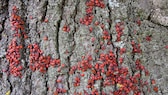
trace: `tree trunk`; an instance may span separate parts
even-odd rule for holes
[[[168,15],[167,8],[168,0],[1,0],[0,3],[0,95],[134,95],[168,95],[168,64],[167,66],[168,58]]]

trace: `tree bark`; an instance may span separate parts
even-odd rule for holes
[[[97,62],[101,63],[100,58],[100,54],[109,54],[109,51],[113,51],[119,68],[123,67],[128,68],[128,75],[133,76],[140,73],[139,84],[136,85],[141,93],[136,95],[168,95],[168,64],[167,66],[168,58],[168,27],[167,0],[99,0],[104,3],[105,7],[94,6],[92,10],[94,18],[89,25],[82,24],[81,19],[88,15],[86,9],[89,7],[85,4],[90,1],[97,1],[95,0],[1,0],[0,3],[0,95],[76,95],[93,95],[94,91],[98,91],[98,95],[113,95],[115,91],[116,91],[124,85],[116,82],[112,85],[106,86],[103,84],[108,76],[106,74],[109,65],[105,66],[105,74],[101,71],[96,71],[101,73],[102,79],[94,81],[94,88],[87,88],[88,82],[93,74],[93,70]],[[31,44],[38,44],[40,48],[43,51],[42,56],[49,56],[53,59],[61,59],[61,66],[49,66],[44,74],[37,70],[33,71],[29,68],[30,64],[30,49],[27,47]],[[13,38],[17,38],[18,43],[24,47],[20,51],[20,64],[24,67],[21,71],[22,77],[13,76],[10,72],[10,63],[6,56],[10,45]],[[17,8],[17,14],[24,22],[24,31],[19,30],[19,33],[22,33],[20,38],[13,35],[17,32],[11,29],[12,27],[10,18],[12,17],[13,9],[15,5]],[[75,70],[74,73],[70,74],[72,67],[77,66],[85,60],[89,60],[89,56],[93,56],[90,62],[93,67],[85,71],[79,70]],[[117,41],[119,35],[116,29],[116,24],[122,25],[119,28],[123,28],[121,36],[121,40]],[[136,60],[140,60],[145,69],[143,70],[136,70]],[[74,86],[76,80],[76,76],[80,78],[79,86]],[[108,31],[107,35],[111,39],[104,39],[104,30]],[[135,48],[138,48],[138,44],[140,47],[140,52],[133,52]],[[121,48],[125,48],[127,50],[121,55]],[[143,87],[142,87],[141,81],[149,83]],[[67,90],[64,92],[59,92],[57,88]],[[128,95],[133,95],[134,91],[131,90]],[[24,39],[25,34],[29,38]],[[135,47],[131,42],[135,41]],[[121,58],[123,58],[122,64],[120,64]],[[100,25],[95,25],[97,21]],[[124,95],[120,93],[115,95]],[[149,71],[149,75],[145,74]],[[58,82],[59,78],[62,82]],[[155,79],[156,83],[152,83]],[[84,76],[80,75],[84,73]],[[84,59],[81,57],[85,56]]]

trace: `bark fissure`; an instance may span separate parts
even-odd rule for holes
[[[9,4],[9,0],[5,0],[4,3],[5,1],[5,5],[1,7],[5,8],[1,10],[0,11],[3,11],[1,12],[3,13],[0,12],[0,13],[2,16],[1,20],[2,18],[2,22],[0,22],[1,26],[0,29],[1,27],[0,32],[0,41],[2,38],[2,33],[5,29],[4,30],[5,24],[7,17],[9,17],[8,8]],[[5,14],[4,18],[3,15],[3,14]],[[1,2],[3,2],[2,0]]]
[[[29,67],[27,66],[28,62],[27,63],[26,65],[26,54],[25,54],[27,47],[25,45],[25,40],[24,35],[26,35],[22,33],[24,32],[27,33],[26,30],[23,30],[25,31],[20,31],[21,33],[20,43],[23,47],[23,49],[21,51],[21,60],[23,60],[24,61],[24,65],[23,63],[24,67]],[[24,29],[26,29],[27,25],[26,21],[27,19],[27,13],[26,15],[27,11],[27,6],[24,2],[24,1],[21,0],[22,4],[21,5],[22,17],[24,17],[23,20],[25,23],[24,27],[26,28]],[[21,61],[21,62],[22,62],[23,61]]]
[[[69,95],[70,86],[69,79],[70,75],[69,74],[71,64],[70,63],[70,58],[72,54],[71,54],[67,57],[68,63],[68,68],[67,77],[67,81],[68,93],[67,91],[68,95]]]
[[[30,72],[31,75],[29,75],[30,83],[30,93],[29,91],[30,95],[32,95],[32,80],[31,76],[32,74]]]
[[[76,25],[77,24],[78,26],[78,23],[75,19],[78,13],[78,8],[80,1],[81,0],[77,0],[77,2],[75,6],[75,11],[73,17],[73,19]],[[75,30],[75,32],[76,32],[76,31]]]
[[[48,1],[49,0],[45,1],[42,7],[43,9],[44,7],[44,13],[43,11],[42,15],[43,13],[42,18],[41,20],[42,22],[45,21],[47,12]]]
[[[61,22],[63,19],[63,14],[65,3],[67,1],[63,0],[60,5],[60,10],[61,14],[60,12],[60,18],[57,22],[56,36],[56,50],[58,54],[59,59],[60,58],[59,45],[59,34],[61,27]]]
[[[10,86],[9,89],[10,87],[10,91],[12,94],[13,88],[12,83],[10,81],[8,76],[7,79],[7,80]]]
[[[161,95],[165,95],[167,93],[163,93],[162,89],[160,89],[160,91]]]
[[[0,41],[2,38],[2,33],[4,30],[6,18],[6,16],[4,21],[3,19],[1,26],[2,24],[2,29],[0,31]]]
[[[48,86],[48,74],[45,74],[45,81],[46,93],[45,95],[47,95],[49,89]]]
[[[42,21],[44,21],[48,18],[46,18],[47,12],[48,10],[47,9],[48,3],[49,5],[48,1],[49,0],[45,1],[44,6],[43,4],[44,10],[42,18]],[[49,89],[48,88],[48,74],[45,74],[44,79],[45,77],[45,83],[46,91],[46,95],[47,95]],[[45,69],[48,70],[48,68]]]
[[[111,13],[112,11],[109,5],[109,4],[108,2],[107,6],[109,13],[109,17],[108,15],[109,23],[108,21],[109,25],[109,32],[111,29],[112,21],[111,17],[112,19],[112,14]]]
[[[67,57],[68,63],[68,68],[67,77],[67,81],[68,93],[67,91],[68,95],[71,94],[69,92],[70,88],[70,84],[69,81],[70,77],[69,72],[70,72],[71,64],[70,60],[74,50],[76,46],[76,42],[75,41],[74,36],[77,31],[76,24],[78,25],[78,24],[75,20],[75,19],[77,15],[78,10],[78,6],[80,2],[81,1],[77,0],[77,2],[75,6],[75,10],[73,16],[73,20],[75,24],[74,27],[74,31],[72,31],[73,33],[72,32],[73,38],[72,42],[73,41],[74,42],[72,48],[72,49],[69,56]]]

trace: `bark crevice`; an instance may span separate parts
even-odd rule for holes
[[[64,8],[66,0],[63,0],[60,5],[59,8],[60,6],[60,10],[61,14],[60,12],[60,18],[57,22],[56,33],[56,50],[58,54],[58,58],[60,58],[59,44],[59,34],[61,27],[61,21],[63,20],[63,16]]]
[[[41,22],[45,21],[47,13],[48,0],[46,1],[45,1],[42,7],[43,9],[44,7],[44,12],[41,13],[43,14],[42,17],[41,21],[43,21]]]
[[[1,24],[0,29],[0,41],[2,38],[2,33],[5,29],[5,23],[7,19],[8,16],[9,18],[8,8],[9,4],[9,0],[4,0],[6,1],[0,1],[2,2],[0,3],[3,4],[5,2],[5,5],[3,5],[5,6],[1,5],[2,8],[2,10],[0,10],[0,15],[2,16],[1,19],[2,21],[0,23]]]
[[[9,86],[10,92],[11,94],[13,90],[13,88],[11,81],[10,83],[9,77],[7,77],[7,81],[8,81],[10,88]]]

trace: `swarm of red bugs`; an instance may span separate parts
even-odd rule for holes
[[[117,33],[117,37],[116,41],[121,41],[121,35],[122,37],[124,26],[123,28],[123,23],[119,22],[121,23],[117,23],[115,26],[116,31]]]
[[[115,55],[111,50],[109,53],[105,54],[100,54],[99,62],[94,62],[96,63],[94,66],[90,63],[92,63],[92,58],[91,56],[87,57],[84,57],[87,59],[84,59],[80,62],[79,62],[77,66],[72,66],[70,74],[72,74],[77,70],[83,72],[89,70],[91,70],[92,74],[91,74],[89,79],[88,82],[87,88],[91,88],[94,89],[94,85],[97,80],[101,80],[102,79],[104,80],[103,85],[104,87],[109,86],[111,86],[117,84],[118,89],[112,93],[115,95],[127,95],[132,91],[133,91],[135,95],[140,95],[141,91],[142,88],[146,86],[147,87],[148,82],[140,80],[141,74],[139,73],[137,73],[132,76],[129,73],[128,68],[124,67],[118,65],[116,56]],[[138,71],[144,72],[148,71],[146,69],[141,63],[139,59],[137,59],[135,63],[137,72]],[[78,86],[80,83],[80,79],[77,77],[76,76],[74,85],[75,87]],[[98,93],[96,89],[92,91],[91,95],[100,95],[100,93]],[[139,82],[141,82],[141,87],[139,87]],[[106,77],[103,79],[104,74]],[[123,52],[125,52],[125,49],[123,49]],[[107,67],[107,69],[103,69],[106,67]],[[155,89],[157,91],[155,86],[154,90]]]
[[[78,77],[75,78],[74,87],[81,85],[80,84],[80,78]]]
[[[17,16],[17,12],[18,10],[16,6],[13,6],[11,15],[10,20],[11,26],[13,31],[14,29],[17,33],[19,30],[24,31],[24,22],[18,14]]]
[[[20,38],[22,35],[24,39],[27,39],[28,37],[25,31],[23,30],[25,30],[24,26],[24,22],[18,14],[18,8],[15,6],[13,6],[10,19],[11,29],[11,30],[15,31],[14,37],[15,36]]]
[[[43,52],[40,48],[38,44],[29,44],[28,48],[29,48],[30,53],[29,58],[29,63],[30,61],[29,68],[33,71],[38,70],[43,73],[45,73],[48,67],[51,66],[56,67],[54,66],[59,66],[60,64],[60,60],[58,59],[53,59],[49,56],[43,56]]]
[[[7,52],[6,57],[9,62],[9,70],[11,75],[12,73],[12,75],[21,77],[22,76],[21,72],[23,68],[23,67],[20,63],[20,59],[21,55],[20,54],[20,50],[24,47],[22,45],[18,45],[16,39],[17,38],[13,38],[10,44],[9,44]]]
[[[140,48],[140,44],[136,45],[137,44],[133,41],[132,40],[131,44],[133,48],[132,52],[135,53],[141,53],[142,51]]]
[[[86,15],[84,16],[85,17],[80,19],[80,23],[81,23],[88,26],[89,25],[92,23],[94,17],[93,12],[93,8],[96,7],[105,8],[105,5],[103,1],[101,0],[88,0],[86,3],[86,5],[87,7],[85,11],[86,11]]]
[[[103,37],[102,35],[103,39],[111,40],[109,39],[111,38],[109,32],[106,30],[103,31]]]
[[[22,75],[21,70],[22,72],[23,66],[22,66],[20,61],[21,59],[21,55],[20,53],[23,48],[23,47],[21,44],[20,46],[18,42],[17,44],[17,37],[20,38],[23,34],[23,36],[26,40],[27,36],[26,33],[24,31],[24,22],[18,14],[17,15],[18,10],[16,6],[13,6],[10,19],[11,28],[14,32],[15,30],[15,35],[14,33],[15,38],[13,38],[8,47],[8,48],[7,52],[6,57],[9,62],[9,70],[11,75],[17,76],[21,77]]]
[[[103,87],[112,86],[116,86],[115,90],[110,92],[111,94],[116,95],[128,95],[131,91],[135,95],[141,95],[143,87],[147,87],[150,91],[150,89],[148,86],[148,82],[144,80],[141,80],[141,73],[144,72],[146,76],[149,76],[149,72],[142,64],[140,59],[136,59],[135,63],[133,63],[135,66],[135,72],[138,72],[131,75],[130,76],[129,71],[127,67],[122,66],[123,61],[124,63],[124,58],[121,56],[126,52],[126,48],[120,48],[119,51],[120,56],[118,56],[112,50],[107,53],[100,53],[99,56],[98,60],[93,60],[92,55],[83,57],[81,61],[80,61],[75,65],[70,68],[70,70],[69,74],[74,74],[76,71],[81,72],[79,75],[74,78],[73,86],[75,87],[80,86],[81,79],[80,76],[83,77],[85,76],[84,72],[89,71],[91,72],[90,76],[88,80],[86,88],[91,89],[91,92],[87,92],[86,90],[83,91],[84,95],[107,95],[105,91],[99,92],[94,86],[94,84],[99,80],[104,80],[102,81],[102,85]],[[56,71],[60,72],[62,68],[66,66],[65,64],[60,65],[60,59],[54,59],[50,57],[52,56],[44,56],[43,53],[38,44],[29,44],[28,47],[30,53],[29,58],[29,68],[33,71],[39,70],[41,73],[45,73],[50,66],[54,67],[57,66],[61,66]],[[8,48],[7,52],[6,57],[9,62],[9,70],[12,75],[21,77],[22,73],[21,72],[23,68],[23,67],[20,63],[20,56],[21,58],[20,52],[23,47],[23,46],[18,44],[16,38],[14,38],[9,45]],[[87,26],[91,24],[94,18],[93,11],[94,7],[106,8],[105,7],[105,5],[102,0],[88,0],[86,3],[87,8],[86,9],[86,14],[83,19],[82,17],[79,22]],[[24,23],[20,16],[16,14],[18,10],[15,5],[12,10],[10,21],[11,23],[12,30],[16,31],[15,35],[13,36],[20,37],[23,35],[24,38],[28,38],[28,37],[24,31]],[[94,22],[96,26],[100,25],[100,26],[103,31],[102,35],[103,34],[102,38],[106,40],[108,40],[107,45],[113,44],[110,41],[111,39],[109,31],[105,29],[105,25],[97,21]],[[117,38],[116,41],[121,41],[121,37],[123,33],[124,28],[124,24],[120,22],[115,25],[115,29],[117,34]],[[133,54],[142,52],[140,48],[140,44],[138,44],[133,41],[132,40],[131,44],[133,48],[132,51]],[[60,93],[66,93],[67,91],[65,88],[57,86],[54,95],[58,95]],[[158,88],[154,79],[150,83],[155,86],[153,86],[153,90],[157,93],[159,88]],[[66,25],[64,25],[62,29],[65,33],[70,31],[70,27]],[[63,79],[62,77],[58,77],[56,81],[57,84],[62,84]],[[104,41],[100,42],[101,48],[102,50],[106,50],[106,46],[104,42],[102,42]],[[82,92],[74,92],[74,95],[82,95]],[[91,39],[92,43],[95,42],[95,38],[93,36]],[[93,31],[93,27],[89,27],[89,31],[91,32]],[[45,36],[43,40],[47,41],[49,37]],[[139,19],[137,22],[138,25],[142,25]],[[45,19],[44,22],[47,23],[49,19]],[[151,39],[147,38],[145,39],[148,41]],[[164,47],[167,48],[167,46]],[[96,51],[99,52],[99,50]]]

